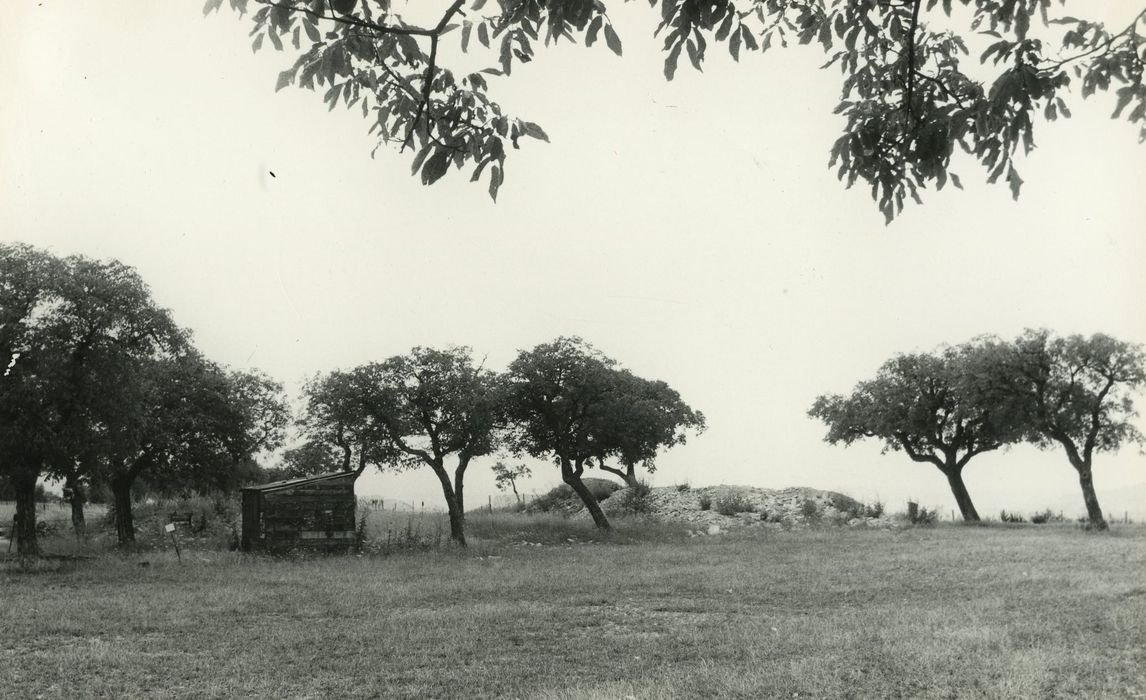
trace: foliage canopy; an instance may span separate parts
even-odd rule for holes
[[[1146,140],[1146,86],[1143,82],[1146,8],[1122,26],[1107,29],[1101,22],[1062,14],[1056,0],[649,0],[661,17],[654,33],[664,38],[664,76],[671,81],[683,56],[700,71],[711,45],[723,44],[732,58],[794,44],[816,45],[841,75],[841,96],[835,112],[843,118],[843,131],[830,148],[830,164],[848,187],[862,179],[888,222],[928,187],[962,186],[951,166],[953,154],[962,151],[985,170],[988,182],[1005,181],[1017,199],[1023,182],[1014,156],[1033,150],[1036,122],[1071,116],[1068,98],[1074,85],[1083,99],[1108,90],[1115,93],[1114,117],[1142,124],[1141,140]],[[411,25],[389,0],[227,0],[241,14],[252,8],[253,50],[268,44],[283,52],[289,44],[298,54],[294,64],[279,76],[277,89],[294,84],[322,92],[328,106],[358,106],[381,142],[413,149],[412,171],[429,185],[454,169],[470,168],[473,182],[485,177],[494,199],[504,179],[507,147],[518,148],[521,137],[549,140],[541,125],[506,114],[490,92],[490,77],[510,77],[515,66],[533,60],[539,47],[565,40],[590,46],[602,39],[610,51],[621,56],[622,43],[602,0],[449,0],[434,26]],[[488,67],[472,72],[451,70],[439,49],[446,40],[479,54]],[[205,14],[217,10],[225,0],[206,0]]]

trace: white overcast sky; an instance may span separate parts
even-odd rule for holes
[[[11,0],[0,34],[0,238],[134,265],[208,356],[235,367],[259,367],[293,387],[310,374],[401,354],[416,345],[468,344],[500,370],[521,350],[562,335],[580,335],[637,373],[666,380],[709,419],[708,432],[661,457],[653,484],[815,486],[883,500],[898,509],[909,496],[948,511],[955,506],[938,471],[866,443],[843,449],[822,444],[823,426],[805,416],[817,393],[847,391],[896,352],[926,350],[987,332],[1012,336],[1028,326],[1146,341],[1146,203],[1146,153],[1132,125],[1110,120],[1111,99],[1074,107],[1075,119],[1038,128],[1038,150],[1021,165],[1026,184],[1018,203],[969,162],[959,164],[965,190],[931,194],[887,228],[862,187],[846,192],[825,165],[841,122],[830,114],[838,94],[838,74],[815,70],[823,57],[813,51],[775,52],[734,64],[715,46],[702,76],[682,66],[674,83],[665,83],[647,3],[620,4],[612,13],[626,46],[621,60],[601,46],[552,48],[492,87],[508,109],[545,127],[553,143],[530,142],[511,155],[498,204],[460,172],[427,189],[409,175],[409,157],[375,145],[359,112],[326,109],[317,94],[294,88],[274,93],[275,78],[292,57],[249,49],[249,23],[228,11],[203,19],[199,1]],[[1061,452],[1020,449],[975,458],[964,474],[982,514],[1052,505],[1082,511],[1075,474]],[[1146,457],[1131,449],[1096,460],[1096,482],[1111,511],[1138,505],[1146,478]],[[439,503],[436,481],[427,473],[364,477],[359,493]],[[467,485],[471,506],[494,491],[486,462],[474,463]],[[528,488],[539,490],[557,483],[556,469],[540,463]],[[1139,3],[1121,0],[1103,9],[1111,18],[1128,17]],[[429,16],[435,5],[411,2]]]

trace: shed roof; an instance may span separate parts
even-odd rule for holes
[[[242,491],[254,491],[267,492],[290,488],[299,485],[348,477],[356,478],[358,474],[354,471],[342,471],[312,476],[283,480],[255,486],[244,487]]]

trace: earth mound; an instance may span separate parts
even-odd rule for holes
[[[617,487],[612,490],[598,483],[593,490],[606,514],[612,516],[635,514],[657,519],[698,524],[701,532],[717,532],[739,527],[795,528],[816,525],[830,525],[854,527],[890,527],[892,522],[880,505],[866,505],[842,493],[805,487],[776,489],[748,486],[722,485],[692,488],[677,486],[651,488],[642,496],[639,490]],[[571,514],[583,511],[583,505],[568,486],[562,486],[536,499],[527,509],[533,511],[553,511]]]

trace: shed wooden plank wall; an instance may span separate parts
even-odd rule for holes
[[[245,547],[271,550],[298,548],[333,550],[344,550],[353,545],[356,525],[356,499],[354,493],[354,473],[347,476],[302,483],[264,490],[251,490],[244,493],[243,534]],[[251,518],[252,528],[248,528],[248,518]],[[248,508],[248,496],[253,499]]]

